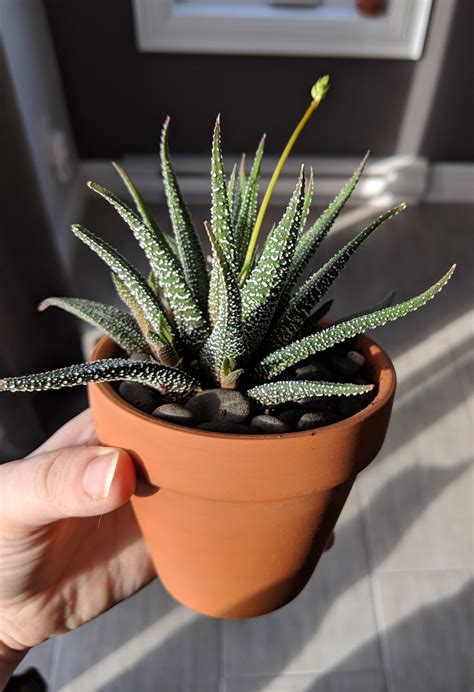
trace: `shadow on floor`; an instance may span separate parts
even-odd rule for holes
[[[453,596],[442,600],[431,606],[422,607],[384,632],[384,637],[390,650],[396,652],[405,652],[413,642],[413,656],[409,659],[400,656],[391,669],[393,689],[413,692],[470,692],[474,685],[474,675],[472,660],[471,640],[467,637],[462,640],[457,637],[454,647],[451,637],[452,628],[457,628],[467,634],[473,630],[474,581],[470,581]],[[325,682],[329,679],[333,679],[341,672],[347,675],[347,670],[363,670],[367,652],[374,642],[370,642],[360,647],[326,675],[320,675],[317,680],[302,692],[325,692],[330,689]],[[428,639],[422,640],[426,632],[430,632]],[[438,652],[444,652],[441,660]]]
[[[411,495],[410,490],[414,483],[423,482],[423,476],[429,477],[432,491],[430,498],[420,498],[421,504],[412,504],[405,508],[398,522],[393,523],[393,532],[384,546],[384,551],[374,554],[374,569],[380,564],[395,547],[409,528],[426,509],[429,504],[453,482],[465,472],[471,463],[467,460],[462,460],[448,469],[441,469],[434,467],[410,469],[391,480],[377,493],[368,510],[375,515],[384,512],[388,499],[394,494],[399,497],[406,490],[406,495]],[[314,636],[334,602],[340,595],[366,576],[366,570],[355,571],[345,564],[331,571],[332,580],[329,600],[312,601],[307,606],[311,608],[313,627],[308,631],[302,629],[296,634],[293,629],[291,641],[279,662],[281,669],[305,646],[307,639]],[[178,631],[166,642],[166,648],[154,650],[126,672],[118,673],[116,680],[101,689],[108,692],[133,689],[137,681],[142,679],[143,670],[149,669],[156,671],[157,683],[163,686],[158,689],[168,690],[165,679],[158,682],[163,663],[162,656],[172,648],[181,649],[180,638],[189,642],[190,635],[199,636],[199,620],[186,627],[186,632]],[[350,555],[352,546],[357,542],[360,517],[357,516],[337,532],[338,555]],[[271,647],[271,632],[279,620],[281,625],[284,619],[284,608],[277,613],[266,616],[269,637],[266,641]],[[464,652],[449,650],[449,635],[446,644],[446,654],[458,661],[460,670],[466,670],[462,659]],[[366,651],[379,647],[376,640],[362,647],[357,660],[362,661]],[[303,604],[305,591],[299,598]],[[313,579],[317,585],[317,571]],[[332,559],[330,554],[322,559]],[[247,626],[244,621],[242,625],[243,630]]]

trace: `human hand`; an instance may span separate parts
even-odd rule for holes
[[[0,689],[28,650],[46,639],[76,628],[134,593],[154,578],[155,573],[129,502],[136,485],[135,468],[129,455],[123,450],[98,446],[91,413],[87,410],[69,422],[27,458],[0,465]]]

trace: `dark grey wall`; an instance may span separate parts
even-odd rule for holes
[[[474,0],[458,0],[449,39],[443,67],[422,148],[422,154],[433,160],[458,161],[474,161],[474,134],[473,130],[474,112],[473,69],[474,45]],[[440,3],[444,0],[435,0]]]
[[[41,300],[51,295],[70,295],[72,291],[67,279],[61,268],[61,263],[45,212],[33,170],[31,159],[2,45],[0,39],[0,149],[2,153],[2,170],[0,174],[0,203],[2,211],[0,222],[2,245],[0,256],[0,376],[13,376],[60,367],[83,360],[80,345],[77,325],[72,318],[53,308],[39,315],[36,308]],[[0,394],[0,462],[19,457],[31,451],[69,417],[86,407],[85,390],[76,389],[34,394]]]
[[[223,115],[225,150],[235,152],[252,149],[264,129],[269,133],[267,151],[278,153],[307,102],[308,86],[321,74],[330,73],[333,85],[330,96],[318,115],[318,125],[307,129],[299,146],[309,153],[324,155],[359,155],[370,147],[375,156],[394,153],[404,109],[416,63],[410,61],[388,60],[184,55],[147,54],[136,51],[130,0],[44,0],[61,69],[73,125],[81,158],[116,157],[126,153],[155,151],[161,123],[168,112],[173,116],[173,149],[178,152],[197,153],[208,151],[211,127],[217,111]],[[468,77],[463,65],[471,51],[466,24],[472,11],[472,0],[458,0],[459,6],[450,43],[454,49],[444,71],[445,97],[433,115],[433,126],[425,140],[422,153],[433,158],[447,160],[467,160],[474,157],[474,142],[463,142],[459,127],[453,127],[454,116],[449,103],[460,104]]]

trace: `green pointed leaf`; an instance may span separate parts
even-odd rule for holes
[[[157,285],[156,278],[153,271],[150,271],[149,275],[148,276],[148,284],[155,295],[159,295],[159,286]]]
[[[154,330],[159,331],[160,317],[164,318],[159,301],[145,280],[133,266],[117,251],[106,242],[80,225],[72,225],[72,232],[89,247],[109,266],[113,273],[117,275],[142,311],[144,316]]]
[[[363,172],[368,156],[368,152],[359,166],[350,179],[323,213],[317,220],[301,237],[296,247],[294,255],[288,275],[285,288],[285,295],[288,297],[291,290],[304,269],[331,228],[334,222],[355,188]]]
[[[237,179],[237,164],[234,164],[231,174],[228,181],[227,188],[228,205],[231,213],[232,222],[235,229],[235,227],[240,209],[241,200],[240,189]]]
[[[134,202],[136,209],[145,225],[149,227],[160,241],[164,241],[175,255],[178,256],[178,249],[175,239],[167,233],[163,232],[158,225],[153,215],[149,209],[134,183],[123,168],[116,162],[111,163],[121,178],[132,198]]]
[[[380,301],[366,309],[358,311],[334,321],[333,324],[334,325],[349,321],[355,318],[363,316],[391,306],[393,305],[396,293],[395,291],[391,291]]]
[[[331,308],[333,303],[333,298],[325,302],[312,313],[305,321],[302,327],[301,331],[301,335],[304,336],[311,334],[315,331],[321,328],[320,322],[323,317],[329,312]]]
[[[237,246],[238,264],[240,269],[246,254],[250,238],[256,219],[261,166],[266,135],[263,135],[258,146],[242,199],[240,212],[237,221],[235,229],[235,234]]]
[[[162,242],[165,241],[165,235],[158,225],[133,181],[119,164],[113,161],[112,165],[122,180],[134,202],[136,208],[144,224],[149,227]]]
[[[214,381],[221,387],[235,386],[238,377],[242,371],[238,366],[245,357],[245,345],[243,334],[241,299],[240,289],[237,278],[216,238],[210,226],[206,222],[205,226],[209,236],[216,258],[220,265],[221,275],[221,302],[219,315],[215,325],[201,353],[201,360],[207,365]]]
[[[96,183],[89,183],[89,187],[96,192],[112,205],[130,228],[148,258],[150,266],[161,289],[172,310],[174,319],[180,335],[184,343],[191,349],[197,349],[202,345],[209,332],[209,328],[202,312],[195,298],[187,284],[178,259],[173,254],[166,243],[159,239],[150,230],[134,213],[130,208],[112,193]]]
[[[319,302],[357,249],[383,222],[393,217],[405,208],[406,204],[401,204],[384,213],[365,228],[332,257],[324,266],[310,276],[291,299],[287,308],[268,337],[268,342],[276,348],[287,344],[299,333],[304,322],[315,304]]]
[[[300,234],[303,233],[306,225],[307,219],[311,209],[312,202],[314,190],[314,175],[313,170],[314,169],[310,168],[310,174],[309,179],[306,185],[306,190],[304,203],[302,213],[300,232]]]
[[[239,187],[241,198],[244,196],[246,188],[247,182],[245,166],[246,164],[246,154],[242,152],[239,168]]]
[[[42,311],[51,306],[58,307],[78,317],[108,334],[120,347],[129,353],[136,352],[149,353],[149,349],[146,341],[132,316],[112,306],[91,300],[63,297],[50,297],[40,303],[38,310]]]
[[[183,400],[192,395],[199,387],[199,383],[184,371],[150,362],[144,362],[118,358],[113,358],[78,364],[43,373],[0,379],[0,391],[21,392],[42,391],[102,382],[127,380],[143,384],[158,390],[162,394],[173,400]]]
[[[162,339],[167,343],[172,344],[173,342],[173,334],[166,319],[161,314],[160,319],[160,327],[159,334]]]
[[[163,235],[166,242],[169,248],[176,257],[178,257],[179,256],[177,243],[174,237],[168,233],[164,233]]]
[[[149,329],[146,333],[146,337],[149,347],[153,354],[160,363],[167,365],[177,366],[181,360],[169,340],[170,336],[164,324],[159,334]]]
[[[145,335],[149,328],[149,322],[142,308],[135,298],[120,278],[112,272],[111,277],[118,295],[123,302],[130,310],[142,334]]]
[[[240,165],[234,164],[227,185],[227,194],[228,204],[234,229],[235,229],[239,215],[243,196],[244,196],[246,187],[245,162],[245,154],[242,154]]]
[[[222,362],[222,371],[225,376],[227,376],[231,375],[236,368],[236,362],[233,358],[226,356],[225,356]]]
[[[150,330],[149,323],[142,309],[125,285],[115,274],[111,274],[116,289],[119,296],[129,308],[147,342],[149,349],[157,360],[162,364],[174,366],[179,362],[180,358],[176,350],[175,339],[174,335],[162,311],[158,317],[157,324],[158,328],[157,332]]]
[[[455,264],[438,282],[423,293],[406,301],[339,324],[330,326],[314,334],[303,338],[266,356],[251,375],[259,381],[274,378],[288,368],[313,355],[366,331],[383,325],[406,315],[416,310],[427,303],[441,290],[451,277],[455,268]]]
[[[302,168],[297,185],[289,204],[281,221],[267,239],[262,254],[242,287],[242,311],[247,342],[252,344],[252,349],[256,350],[264,337],[273,318],[291,261],[300,227],[302,210],[304,201],[304,169]]]
[[[273,406],[288,402],[297,402],[308,397],[329,396],[345,396],[362,394],[371,391],[374,385],[341,384],[329,382],[301,381],[290,380],[292,381],[280,381],[263,384],[252,388],[246,392],[249,396],[263,405],[268,406]]]
[[[170,120],[169,116],[165,121],[162,131],[160,147],[160,152],[162,175],[169,213],[176,241],[179,256],[186,281],[202,311],[206,312],[207,308],[208,288],[208,276],[204,257],[201,246],[178,182],[170,157],[168,135]]]
[[[220,117],[218,117],[215,124],[212,147],[211,170],[211,225],[218,243],[231,267],[235,269],[236,253],[235,240],[232,219],[228,203],[226,179],[224,169],[221,145],[220,124]],[[220,307],[221,271],[219,261],[213,261],[210,283],[209,296],[209,315],[213,325],[218,318]],[[213,248],[213,259],[215,259],[215,252]]]
[[[233,227],[228,203],[226,179],[224,169],[221,145],[220,122],[220,118],[218,117],[215,124],[212,149],[211,182],[212,195],[211,218],[211,225],[218,243],[225,255],[228,262],[233,266],[235,261],[235,243]]]

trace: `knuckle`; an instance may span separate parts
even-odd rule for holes
[[[62,506],[65,495],[67,461],[69,456],[68,450],[59,450],[46,456],[38,466],[35,475],[34,484],[34,488],[37,499],[42,503],[46,502],[54,508],[58,508]]]

